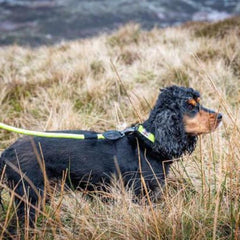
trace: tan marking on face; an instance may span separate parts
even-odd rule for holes
[[[188,116],[184,116],[184,118],[183,119],[186,133],[192,134],[193,135],[197,135],[209,133],[215,130],[218,126],[220,122],[220,121],[217,120],[218,114],[219,113],[209,113],[203,110],[201,110],[192,118]]]
[[[199,96],[196,100],[198,104],[199,102],[200,104],[200,100],[201,100]]]
[[[189,99],[188,102],[188,104],[191,104],[192,106],[196,106],[197,104],[196,100],[192,98],[193,99]]]

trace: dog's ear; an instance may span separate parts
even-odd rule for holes
[[[177,158],[181,156],[185,151],[190,153],[194,150],[196,141],[195,137],[191,138],[191,137],[186,135],[183,124],[182,117],[179,112],[167,109],[158,113],[153,123],[155,131],[155,142],[153,148],[156,151],[161,154],[164,159],[168,159]]]

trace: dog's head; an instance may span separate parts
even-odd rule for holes
[[[221,114],[206,108],[201,105],[201,98],[199,92],[189,88],[175,86],[171,86],[161,90],[158,100],[147,122],[151,125],[151,129],[154,133],[156,139],[154,149],[167,158],[180,157],[185,152],[191,153],[194,150],[198,135],[209,133],[215,130],[219,125],[222,119],[222,115]]]
[[[161,91],[166,91],[165,93],[172,99],[173,105],[169,108],[171,109],[174,105],[174,109],[179,109],[179,114],[184,125],[184,129],[186,133],[195,136],[212,132],[218,127],[222,119],[222,114],[206,108],[201,105],[201,98],[199,92],[194,90],[191,88],[186,88],[182,87],[172,86]]]

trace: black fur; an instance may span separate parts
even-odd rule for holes
[[[194,112],[189,110],[186,103],[187,99],[199,97],[199,93],[190,88],[172,86],[162,90],[156,103],[148,118],[143,124],[144,127],[155,135],[155,142],[152,147],[149,147],[148,140],[141,137],[137,133],[129,134],[117,140],[83,140],[31,137],[24,137],[19,139],[1,154],[1,165],[7,164],[6,173],[7,180],[12,189],[16,186],[15,192],[20,196],[24,196],[24,188],[28,189],[29,193],[29,198],[32,204],[38,203],[38,197],[31,185],[27,180],[21,180],[21,176],[16,169],[20,170],[23,174],[29,178],[42,195],[44,187],[44,181],[42,171],[34,149],[34,144],[40,156],[40,143],[44,160],[46,172],[49,180],[62,177],[63,171],[69,170],[70,181],[73,186],[91,190],[103,183],[110,183],[112,175],[117,174],[115,158],[119,166],[125,186],[132,187],[137,195],[141,193],[141,187],[139,161],[140,156],[142,174],[145,180],[148,189],[151,193],[159,189],[159,182],[163,185],[165,176],[168,173],[171,161],[167,161],[164,165],[163,161],[181,157],[184,153],[190,153],[194,150],[198,136],[190,136],[184,131],[183,118],[184,114],[194,114]],[[89,133],[89,131],[63,131],[71,133]],[[24,206],[21,202],[19,214],[22,215]],[[34,209],[30,212],[34,215]]]

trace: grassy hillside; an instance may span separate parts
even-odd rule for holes
[[[0,48],[0,121],[12,125],[35,130],[78,129],[90,129],[100,131],[111,129],[122,129],[131,124],[145,120],[159,93],[159,89],[174,84],[193,87],[201,92],[203,105],[222,112],[224,116],[223,124],[215,133],[201,137],[195,152],[174,163],[162,195],[162,199],[156,204],[136,204],[131,201],[131,192],[125,192],[118,183],[112,188],[110,196],[116,200],[112,203],[104,203],[96,195],[91,202],[82,192],[64,191],[60,188],[55,188],[52,192],[50,203],[46,205],[38,220],[36,231],[25,229],[25,239],[182,239],[240,239],[240,128],[239,120],[240,92],[240,17],[216,23],[189,23],[177,28],[155,29],[149,32],[142,31],[136,24],[129,24],[110,35],[104,35],[94,38],[64,43],[50,47],[41,47],[36,49],[14,46]],[[0,184],[4,188],[3,199],[5,211],[0,210],[0,234],[8,226],[14,212],[11,199],[2,180]],[[1,151],[19,137],[15,134],[0,130],[0,147]]]

